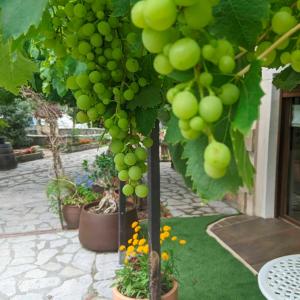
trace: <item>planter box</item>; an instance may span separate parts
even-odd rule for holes
[[[39,151],[39,152],[27,154],[19,155],[16,156],[17,162],[21,163],[26,162],[32,161],[40,159],[43,159],[44,157],[44,153],[41,151]]]

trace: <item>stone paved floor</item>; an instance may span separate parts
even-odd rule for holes
[[[111,286],[114,272],[118,266],[118,257],[116,253],[96,254],[82,248],[78,240],[77,231],[59,231],[59,224],[58,219],[49,209],[45,194],[45,188],[51,174],[51,159],[46,159],[19,165],[18,169],[0,173],[0,300],[37,300],[41,299],[50,300],[74,300],[111,299]],[[211,202],[207,205],[200,202],[198,197],[186,189],[180,176],[170,168],[170,163],[161,163],[161,193],[162,201],[170,210],[173,215],[182,217],[217,214],[233,214],[237,212],[225,203],[218,201]],[[87,159],[92,160],[97,152],[95,149],[82,152],[65,155],[63,157],[67,173],[73,175],[79,172],[82,160]],[[44,230],[51,230],[54,232],[36,233]]]

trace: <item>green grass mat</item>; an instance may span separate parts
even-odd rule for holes
[[[256,277],[227,251],[206,233],[207,226],[220,218],[220,216],[210,216],[206,217],[186,218],[174,218],[162,222],[173,227],[172,234],[176,235],[187,240],[188,244],[177,251],[178,265],[180,289],[180,300],[254,300],[265,299],[261,294],[259,290]]]

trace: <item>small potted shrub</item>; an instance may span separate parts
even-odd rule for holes
[[[116,271],[116,277],[113,290],[113,300],[129,300],[142,299],[146,300],[150,298],[149,283],[149,246],[147,241],[141,234],[141,227],[139,222],[135,222],[131,225],[135,232],[131,239],[129,239],[127,247],[124,245],[120,247],[120,251],[125,251],[125,263],[123,267]],[[186,244],[186,240],[179,240],[177,236],[172,235],[172,228],[169,226],[163,226],[160,235],[162,251],[161,254],[161,300],[178,300],[178,290],[179,286],[176,278],[177,276],[175,254],[174,249],[175,249]]]
[[[85,161],[84,164],[84,170],[89,173],[89,177],[93,182],[93,190],[103,192],[103,196],[101,200],[85,205],[81,212],[79,230],[79,240],[84,247],[90,250],[98,252],[117,251],[118,249],[118,222],[119,200],[119,180],[118,180],[114,165],[113,157],[111,153],[98,155],[91,168]],[[129,237],[132,233],[130,225],[137,217],[136,206],[134,201],[128,201],[126,213],[127,230]]]

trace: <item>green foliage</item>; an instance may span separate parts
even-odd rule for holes
[[[138,130],[144,135],[146,136],[150,134],[152,129],[154,128],[156,119],[157,119],[158,109],[154,107],[155,108],[150,108],[146,109],[140,108],[136,109],[136,121]]]
[[[29,59],[25,58],[21,52],[17,51],[15,53],[11,53],[11,47],[10,43],[2,44],[0,41],[0,86],[12,93],[17,95],[20,87],[28,82],[32,77],[34,72],[37,71],[37,65]]]
[[[32,0],[2,0],[0,2],[1,18],[0,18],[3,36],[4,40],[11,38],[15,39],[24,34],[25,36],[31,26],[37,27],[42,19],[43,13],[48,3],[48,0],[38,0],[40,1]]]
[[[248,49],[253,49],[256,44],[258,36],[261,34],[263,27],[263,21],[267,19],[269,11],[269,5],[268,1],[254,0],[249,1],[247,0],[221,0],[219,5],[215,6],[215,21],[212,30],[222,39],[225,35],[228,40],[237,45],[239,45]]]
[[[258,119],[259,111],[260,99],[264,94],[260,86],[261,78],[261,71],[260,62],[256,61],[252,63],[250,71],[246,74],[244,79],[241,83],[241,94],[239,102],[238,102],[233,121],[233,126],[245,135],[248,133],[252,126],[254,121]]]
[[[175,117],[173,113],[172,112],[171,117],[167,125],[167,130],[165,138],[165,141],[169,144],[176,144],[184,141],[184,140],[183,136],[182,136],[178,126],[178,118]]]
[[[31,139],[27,137],[26,128],[30,126],[32,119],[32,106],[25,101],[21,99],[14,99],[13,101],[7,104],[0,104],[0,114],[7,125],[4,128],[0,126],[0,135],[4,136],[12,143],[13,147],[17,148],[26,147],[31,144]]]
[[[300,73],[296,72],[289,66],[284,70],[276,75],[273,80],[273,84],[279,89],[281,89],[285,91],[291,91],[295,88],[300,84]]]

